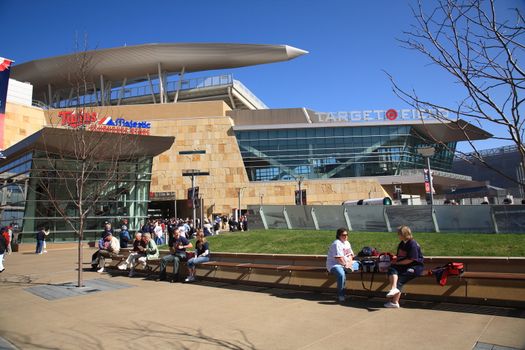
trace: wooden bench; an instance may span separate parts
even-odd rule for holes
[[[241,263],[222,261],[210,261],[204,263],[198,264],[204,266],[211,266],[216,269],[220,267],[246,269],[250,270],[255,269],[259,269],[279,271],[286,271],[290,272],[294,271],[307,272],[320,272],[327,273],[326,268],[319,266],[295,265],[281,265],[271,264],[249,263]]]
[[[221,261],[209,261],[198,265],[213,267],[215,269],[223,268],[244,269],[250,271],[254,269],[258,269],[276,271],[285,271],[290,273],[295,272],[307,272],[320,273],[326,276],[329,274],[324,266],[298,265],[261,264],[260,263]],[[447,277],[451,279],[456,278],[462,280],[476,279],[491,280],[500,280],[525,281],[525,273],[493,272],[465,272],[460,275],[451,275]],[[426,269],[419,278],[430,278],[435,279],[435,277],[429,273],[430,269]],[[385,273],[376,271],[375,274],[385,275]],[[365,272],[364,275],[372,275],[372,272]],[[357,270],[355,273],[360,274]]]
[[[510,280],[525,281],[525,273],[516,273],[494,272],[465,272],[458,277],[465,279],[480,279],[501,280]]]

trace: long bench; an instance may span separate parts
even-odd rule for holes
[[[247,263],[241,263],[218,261],[211,261],[200,264],[199,266],[211,266],[215,268],[223,267],[245,269],[258,269],[280,271],[286,271],[290,272],[294,271],[309,272],[317,272],[325,274],[328,274],[326,267],[301,265],[281,265],[269,264]],[[461,279],[477,279],[500,280],[508,280],[525,281],[525,273],[492,272],[464,272],[460,275],[456,276],[450,276],[450,278],[455,277]],[[420,277],[432,277],[428,268]],[[370,272],[366,272],[367,276],[371,274]]]
[[[447,285],[443,287],[438,285],[434,276],[423,275],[406,285],[406,298],[429,300],[454,301],[466,303],[525,307],[525,258],[480,258],[446,257],[431,257],[426,259],[426,265],[428,269],[444,265],[451,260],[464,262],[466,271],[460,276],[450,276]],[[197,266],[197,276],[199,280],[222,281],[237,283],[316,291],[333,291],[335,287],[335,278],[327,272],[325,266],[326,256],[228,253],[212,253],[213,260]],[[388,287],[388,281],[385,274],[377,272],[372,278],[371,273],[348,273],[347,278],[347,288],[350,294],[369,296],[383,296]],[[159,265],[160,260],[148,262],[152,266]],[[186,268],[181,265],[181,275],[185,274]],[[149,274],[155,273],[156,269],[151,271],[143,271]],[[161,251],[161,256],[167,254],[167,251]]]
[[[427,271],[420,277],[406,285],[406,298],[426,300],[435,300],[479,304],[525,307],[525,259],[517,258],[473,258],[451,257],[431,257],[426,260]],[[196,275],[201,279],[220,281],[228,281],[233,283],[248,284],[307,290],[332,291],[335,287],[335,278],[327,272],[325,266],[326,256],[302,256],[229,253],[213,254],[215,260],[199,265]],[[369,273],[347,273],[347,288],[350,294],[384,297],[388,287],[386,274],[378,272],[373,276]],[[428,274],[429,269],[444,265],[451,261],[463,261],[467,271],[460,276],[449,276],[446,286],[439,286],[435,277]]]

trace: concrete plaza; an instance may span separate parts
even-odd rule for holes
[[[382,309],[383,300],[355,298],[341,305],[335,302],[334,295],[206,282],[188,284],[159,282],[141,277],[130,278],[118,271],[100,274],[89,271],[84,274],[86,280],[101,279],[131,286],[127,288],[96,292],[53,300],[46,300],[27,291],[30,287],[52,285],[76,281],[76,250],[71,248],[49,250],[48,254],[38,255],[27,252],[14,253],[6,258],[6,269],[0,276],[0,338],[0,348],[41,349],[325,349],[393,349],[525,349],[525,310],[451,304],[402,301],[402,309]],[[84,252],[86,263],[94,250],[86,248]]]

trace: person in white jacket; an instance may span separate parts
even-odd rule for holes
[[[346,270],[353,270],[353,259],[354,255],[350,244],[348,240],[348,232],[346,228],[339,228],[336,233],[336,238],[328,250],[326,266],[328,272],[336,276],[337,284],[337,295],[339,302],[345,302],[345,294]]]

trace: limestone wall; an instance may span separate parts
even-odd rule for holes
[[[45,124],[45,114],[42,109],[35,107],[30,107],[7,102],[6,107],[6,112],[4,122],[4,128],[3,133],[4,137],[2,148],[6,149],[41,129]]]

